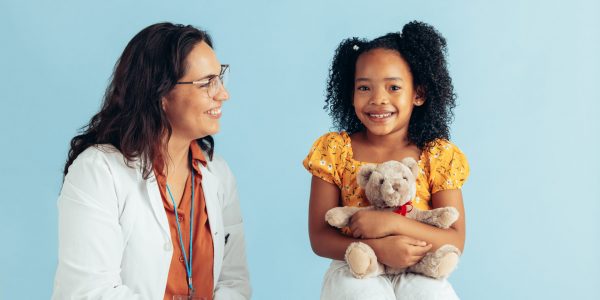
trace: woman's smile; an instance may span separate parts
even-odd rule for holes
[[[216,119],[219,119],[221,116],[222,115],[221,106],[218,107],[214,108],[213,108],[205,112],[205,113],[209,115],[209,117]]]

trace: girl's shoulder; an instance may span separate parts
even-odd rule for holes
[[[470,169],[466,156],[458,146],[447,140],[443,139],[437,139],[428,145],[422,156],[423,164],[428,170],[429,180],[432,187],[432,192],[434,193],[440,190],[461,188],[469,175]]]
[[[319,137],[313,144],[303,162],[304,167],[311,173],[316,176],[321,178],[326,181],[340,185],[344,167],[347,161],[347,158],[351,156],[351,143],[349,135],[343,131],[341,132],[329,132]]]
[[[455,156],[465,156],[463,152],[462,152],[460,148],[450,141],[445,139],[436,139],[428,145],[424,151],[424,155],[431,160],[446,160],[451,158]]]
[[[333,131],[335,132],[330,132],[326,133],[321,136],[315,141],[314,145],[320,145],[335,146],[336,148],[341,146],[345,146],[350,147],[350,142],[351,142],[349,134],[345,131],[337,132]]]

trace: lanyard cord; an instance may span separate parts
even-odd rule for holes
[[[188,261],[185,250],[182,237],[176,204],[168,184],[166,184],[166,187],[173,204],[176,220],[178,235],[181,249],[183,253],[185,263],[184,263],[188,277],[188,286],[190,290],[193,290],[192,279],[192,257],[193,251],[192,242],[193,236],[194,196],[194,175],[192,170],[191,173],[191,211],[189,219],[190,219],[190,224],[189,247],[189,261]]]

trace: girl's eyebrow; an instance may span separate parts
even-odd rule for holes
[[[403,79],[399,77],[387,77],[383,79],[386,81],[394,81],[398,80],[399,81],[403,81]],[[367,78],[356,78],[355,82],[364,81],[371,81],[371,79]]]

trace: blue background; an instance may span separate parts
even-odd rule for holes
[[[459,268],[449,280],[463,299],[600,299],[600,223],[597,216],[600,206],[600,141],[600,91],[600,3],[596,1],[465,1],[261,1],[33,1],[1,0],[0,5],[0,91],[1,165],[0,254],[0,299],[42,299],[50,297],[57,258],[57,197],[69,140],[97,110],[116,59],[132,36],[150,23],[169,21],[200,26],[212,34],[220,61],[231,63],[230,101],[225,104],[221,132],[217,137],[217,149],[229,162],[238,179],[247,236],[247,250],[255,299],[317,299],[328,261],[311,253],[307,231],[307,209],[310,177],[300,164],[315,139],[332,128],[330,119],[322,109],[327,72],[335,48],[342,39],[353,36],[372,38],[399,29],[413,18],[431,23],[447,37],[449,48],[449,65],[458,98],[451,138],[467,155],[473,171],[464,189],[468,228],[466,249]]]

